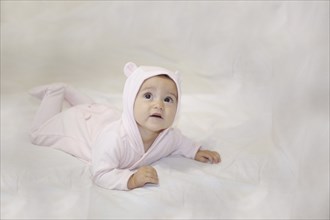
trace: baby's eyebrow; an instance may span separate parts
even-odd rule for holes
[[[173,96],[177,99],[177,94],[176,93],[168,92],[169,94]]]
[[[147,88],[142,88],[141,91],[155,90],[155,87],[145,87]]]

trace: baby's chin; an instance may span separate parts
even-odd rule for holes
[[[164,127],[166,128],[157,129],[153,129],[154,132],[159,134],[163,132],[169,128],[171,127]]]

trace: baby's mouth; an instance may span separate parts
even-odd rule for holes
[[[150,116],[150,117],[157,118],[163,119],[162,118],[161,114],[155,113],[151,115]]]

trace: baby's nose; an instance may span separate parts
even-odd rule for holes
[[[160,100],[155,100],[154,108],[156,108],[162,110],[163,110],[164,106],[164,103]]]

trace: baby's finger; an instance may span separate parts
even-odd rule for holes
[[[206,163],[210,161],[209,156],[207,155],[203,155],[205,156],[201,156],[199,159],[199,161]]]
[[[213,163],[219,163],[220,161],[220,155],[216,152],[215,151],[212,155],[212,159]]]
[[[146,183],[158,184],[159,180],[158,181],[158,177],[151,176],[147,176],[146,179]]]
[[[219,156],[217,152],[213,151],[212,151],[210,152],[209,152],[208,156],[211,163],[218,163],[219,161]]]
[[[217,152],[216,151],[217,157],[218,162],[221,162],[221,155]]]
[[[219,164],[221,161],[221,157],[219,153],[217,153],[217,160]]]
[[[151,168],[145,171],[147,172],[145,172],[147,176],[152,176],[153,178],[153,176],[157,177],[157,175],[158,177],[157,172],[154,168],[150,167]]]

